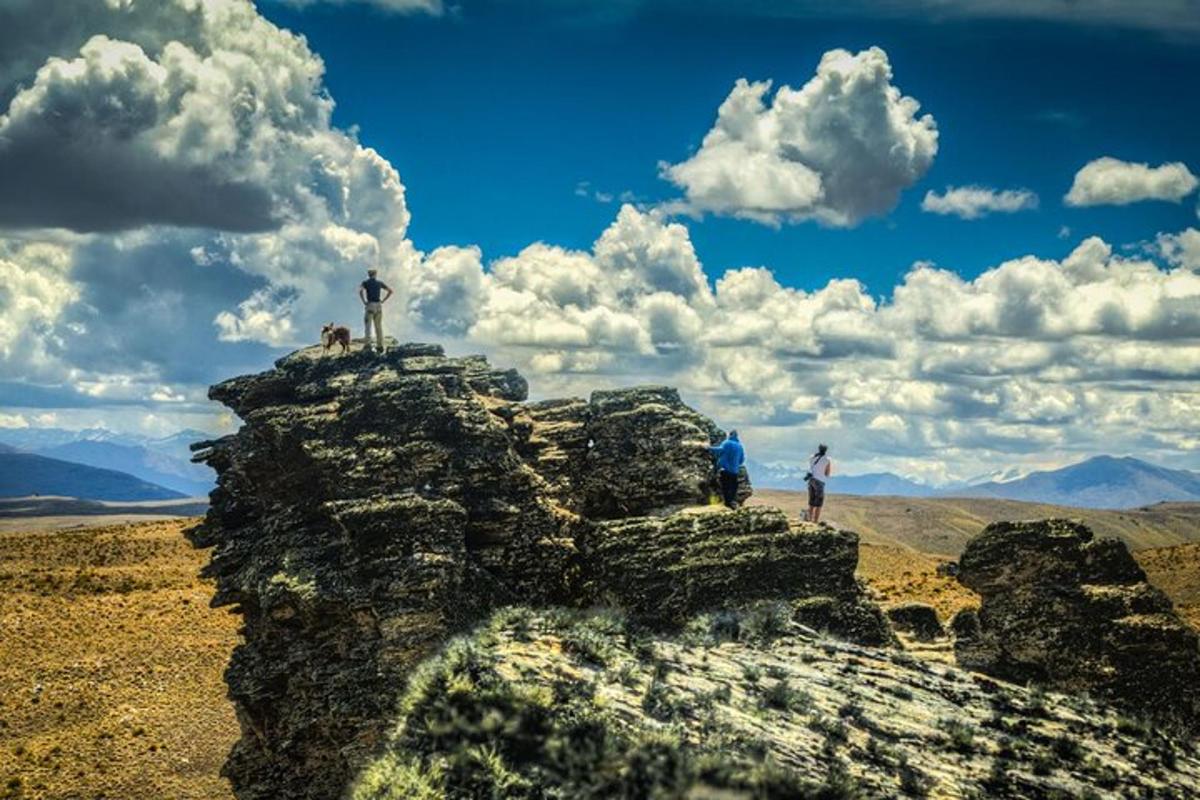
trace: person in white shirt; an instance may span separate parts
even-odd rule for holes
[[[824,502],[825,489],[826,483],[832,473],[831,462],[827,454],[828,447],[824,444],[820,444],[816,452],[810,459],[808,476],[807,476],[809,503],[808,520],[815,523],[819,521]]]

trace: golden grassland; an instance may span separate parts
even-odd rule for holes
[[[822,519],[838,527],[858,532],[863,542],[912,548],[921,552],[956,557],[968,541],[990,522],[1001,520],[1040,519],[1054,517],[1078,519],[1090,526],[1097,536],[1121,538],[1133,550],[1171,546],[1191,542],[1200,542],[1200,503],[1162,503],[1141,509],[1119,510],[1095,510],[1007,500],[968,498],[921,498],[833,495],[828,496]],[[765,489],[756,491],[750,502],[778,506],[790,515],[798,516],[807,505],[806,495],[798,492]]]
[[[223,800],[233,796],[218,770],[238,733],[233,711],[225,696],[222,672],[237,639],[237,618],[209,607],[212,588],[196,576],[207,555],[193,549],[181,535],[188,522],[177,519],[81,529],[0,531],[0,798],[143,800]]]
[[[1200,630],[1200,542],[1173,547],[1149,549],[1136,552],[1135,556],[1147,575],[1151,583],[1163,590],[1172,598],[1179,613],[1195,627]]]
[[[0,798],[37,798],[41,800],[228,800],[233,796],[218,770],[238,733],[233,711],[225,696],[222,672],[238,637],[236,616],[208,607],[212,586],[196,577],[208,554],[190,548],[182,531],[195,521],[177,519],[85,528],[0,531]],[[872,515],[860,549],[859,574],[884,606],[913,601],[931,603],[944,620],[979,600],[952,578],[936,575],[937,564],[949,560],[935,530],[913,538],[911,525],[892,522],[903,510]],[[1184,615],[1200,627],[1200,543],[1141,550],[1136,555],[1154,583],[1171,595]],[[830,499],[829,520],[853,527],[843,520],[881,502],[879,498],[834,498]],[[761,492],[756,501],[776,503],[794,514],[803,500],[798,494]],[[905,541],[935,546],[926,553]],[[949,652],[933,655],[949,661]]]

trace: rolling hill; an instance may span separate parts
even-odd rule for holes
[[[190,496],[207,495],[214,485],[213,472],[208,468],[177,457],[167,452],[140,444],[128,444],[111,441],[83,439],[37,450],[40,455],[100,468],[124,472],[144,480]]]
[[[1165,468],[1131,457],[1098,456],[1055,470],[1026,473],[1014,467],[998,470],[970,481],[937,487],[920,483],[886,472],[857,475],[835,475],[828,488],[832,492],[850,495],[871,496],[991,498],[1084,508],[1119,509],[1139,507],[1161,502],[1200,502],[1200,473]],[[805,491],[804,468],[777,464],[764,464],[749,460],[747,466],[753,483],[757,488]]]
[[[1100,536],[1113,536],[1123,540],[1134,550],[1171,546],[1200,541],[1200,503],[1162,503],[1143,508],[1120,511],[1069,507],[991,498],[949,498],[866,497],[835,494],[828,497],[823,520],[840,527],[858,532],[865,543],[911,548],[921,552],[956,557],[968,540],[993,521],[1060,517],[1081,519]],[[798,515],[807,505],[806,495],[798,492],[756,489],[750,503],[778,506],[790,514]]]
[[[186,497],[184,493],[175,491],[122,472],[99,468],[29,453],[15,452],[11,448],[0,452],[0,497],[22,497],[32,495],[56,495],[96,500],[162,500]]]
[[[830,485],[831,489],[835,487],[838,492],[857,495],[882,495],[929,496],[936,492],[935,488],[886,472],[855,475],[835,475]],[[804,480],[805,468],[774,464],[767,465],[748,458],[746,467],[756,488],[803,491],[807,488]]]

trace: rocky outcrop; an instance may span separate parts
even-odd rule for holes
[[[355,351],[345,356],[325,356],[315,347],[286,356],[273,370],[220,383],[209,392],[245,421],[237,434],[200,446],[197,457],[218,471],[208,518],[191,535],[195,544],[214,549],[206,573],[217,580],[216,605],[233,607],[243,618],[243,640],[225,675],[243,732],[224,769],[241,800],[339,797],[361,763],[381,746],[394,718],[396,697],[413,665],[494,608],[508,605],[577,606],[610,603],[653,625],[679,625],[696,610],[768,598],[783,601],[804,622],[805,604],[819,606],[826,628],[866,641],[887,642],[892,636],[880,612],[864,598],[854,579],[857,537],[814,526],[790,527],[781,513],[766,509],[716,510],[706,507],[714,490],[711,446],[724,435],[711,421],[685,405],[673,389],[655,387],[597,392],[590,398],[528,403],[526,382],[513,371],[494,370],[480,357],[449,358],[435,345],[403,345],[381,356]]]
[[[1120,540],[1094,540],[1091,530],[1078,523],[1062,520],[992,524],[968,544],[960,560],[959,580],[982,597],[979,612],[961,612],[954,620],[957,660],[961,665],[1016,682],[1034,682],[1107,699],[1131,709],[1174,720],[1195,728],[1200,722],[1200,636],[1174,613],[1170,599],[1146,581],[1146,576]]]
[[[924,603],[911,602],[889,607],[885,613],[895,630],[911,634],[917,641],[928,642],[945,637],[945,631],[933,607]]]
[[[869,798],[1190,798],[1200,789],[1200,761],[1194,748],[1087,698],[1006,685],[955,668],[929,665],[900,650],[867,648],[811,635],[771,616],[769,606],[746,614],[699,616],[682,636],[652,635],[610,613],[592,615],[508,609],[416,670],[399,702],[398,723],[388,743],[356,778],[350,800],[408,800],[412,798]]]

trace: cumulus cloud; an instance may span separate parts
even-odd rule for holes
[[[155,401],[198,405],[205,383],[261,363],[271,348],[310,340],[327,315],[350,320],[358,310],[353,288],[369,266],[396,280],[420,257],[405,237],[409,218],[402,182],[390,163],[330,122],[333,102],[320,84],[324,66],[302,38],[273,26],[246,0],[97,3],[79,0],[50,4],[13,0],[0,7],[0,185],[0,252],[6,273],[3,321],[26,331],[20,352],[0,353],[0,381],[41,382],[45,403]]]
[[[939,194],[931,190],[926,193],[921,205],[922,210],[941,215],[954,215],[967,220],[978,219],[990,213],[1013,213],[1024,210],[1037,209],[1039,202],[1038,196],[1028,189],[1000,190],[976,185],[958,187],[950,186],[943,193]]]
[[[1157,238],[1156,243],[1158,251],[1171,264],[1200,273],[1200,230],[1189,228],[1176,234],[1160,234]]]
[[[0,360],[29,377],[44,375],[49,365],[50,351],[59,335],[56,327],[66,307],[79,298],[79,287],[70,279],[71,249],[59,243],[10,241],[0,239]]]
[[[244,231],[272,230],[313,213],[344,211],[344,166],[356,158],[357,143],[331,127],[332,100],[319,88],[324,66],[301,38],[277,29],[244,0],[216,0],[204,3],[169,0],[163,3],[97,4],[84,12],[95,30],[73,51],[50,55],[31,73],[21,74],[19,60],[7,63],[9,105],[0,119],[0,169],[8,178],[0,188],[0,227],[65,227],[80,231],[118,230],[156,223]],[[33,7],[17,21],[17,28],[40,32]],[[62,42],[48,41],[46,47],[67,48]],[[387,173],[391,166],[376,161],[375,166]],[[158,4],[155,17],[143,8]],[[51,17],[65,16],[68,10],[51,11]]]
[[[398,291],[386,317],[390,334],[446,341],[452,350],[480,350],[532,374],[536,392],[549,395],[645,381],[677,383],[690,401],[743,430],[756,458],[786,461],[809,448],[808,438],[828,438],[861,469],[915,467],[930,475],[981,471],[990,461],[1116,448],[1178,456],[1200,449],[1194,423],[1200,404],[1200,281],[1195,230],[1164,235],[1140,251],[1119,251],[1100,239],[1086,239],[1065,259],[1018,257],[969,280],[949,268],[919,263],[883,298],[855,280],[835,280],[810,292],[783,285],[768,266],[745,265],[708,280],[686,225],[626,204],[586,250],[538,242],[491,262],[476,246],[447,246],[420,253],[409,240],[404,184],[390,163],[330,122],[331,100],[321,86],[322,65],[303,40],[270,24],[245,0],[41,4],[14,0],[0,5],[0,108],[7,137],[0,151],[7,176],[18,146],[46,179],[22,209],[0,189],[0,336],[0,405],[30,421],[29,406],[61,409],[61,419],[81,419],[93,409],[128,420],[150,408],[193,425],[205,418],[204,386],[227,375],[258,369],[279,349],[313,341],[321,322],[359,322],[355,286],[369,266]],[[883,51],[827,54],[813,80],[800,90],[740,82],[696,156],[665,172],[682,186],[691,209],[770,221],[809,219],[842,226],[885,211],[927,169],[938,148],[936,125],[894,87]],[[97,152],[128,171],[127,187],[105,186]],[[61,147],[62,163],[48,163],[46,140]],[[171,199],[156,196],[154,182],[174,187]]]
[[[1194,191],[1200,182],[1182,162],[1173,162],[1154,167],[1144,163],[1132,163],[1109,157],[1101,157],[1088,163],[1077,172],[1071,188],[1065,197],[1065,202],[1070,206],[1122,205],[1148,200],[1179,202]]]
[[[925,175],[939,147],[935,120],[928,114],[918,117],[919,103],[892,85],[892,70],[886,52],[874,47],[856,54],[840,49],[825,53],[813,78],[799,90],[783,85],[770,97],[772,82],[739,80],[719,109],[716,123],[693,156],[682,163],[661,166],[661,175],[685,191],[687,210],[743,217],[769,223],[813,219],[832,226],[852,226],[869,216],[884,214],[896,205],[900,193]]]

